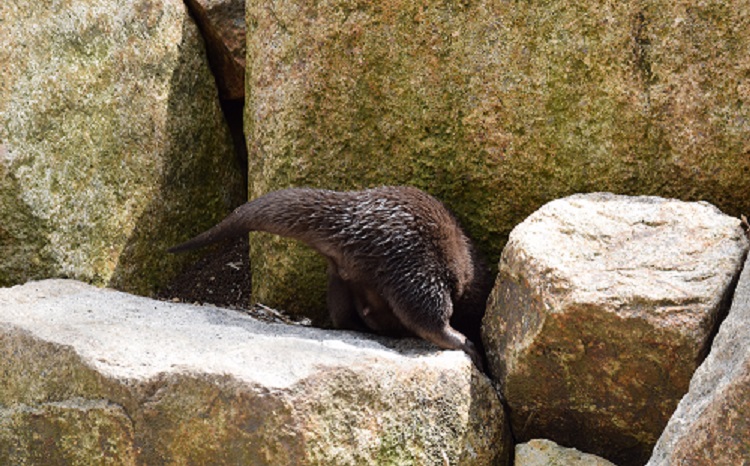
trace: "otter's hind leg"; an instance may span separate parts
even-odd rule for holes
[[[368,330],[358,313],[354,294],[347,283],[329,266],[328,274],[327,305],[334,327],[340,329],[361,331],[364,332]]]

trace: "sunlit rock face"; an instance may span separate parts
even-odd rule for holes
[[[633,197],[604,194],[575,195],[549,203],[530,216],[513,231],[501,259],[496,285],[490,298],[482,332],[491,372],[508,404],[513,431],[519,441],[542,437],[608,458],[617,464],[644,464],[655,443],[682,396],[687,392],[691,376],[707,353],[718,319],[725,313],[749,244],[738,219],[727,216],[709,204],[684,202],[653,197]]]
[[[489,379],[478,371],[463,351],[443,351],[417,339],[398,341],[355,333],[264,323],[236,311],[157,301],[67,280],[48,280],[0,290],[0,405],[0,464],[93,464],[117,460],[118,464],[422,464],[509,465],[511,441],[502,405]]]
[[[215,82],[208,65],[202,39],[184,4],[178,0],[141,0],[122,3],[103,0],[32,1],[18,0],[0,3],[3,32],[0,36],[0,189],[0,253],[0,286],[46,277],[68,277],[145,294],[153,292],[176,272],[178,259],[166,255],[165,248],[222,217],[245,198],[242,177],[236,166],[232,141],[219,105]]]

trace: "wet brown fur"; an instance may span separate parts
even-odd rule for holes
[[[391,336],[416,335],[445,349],[461,349],[469,355],[478,367],[482,367],[479,330],[491,284],[490,274],[457,222],[440,201],[414,187],[382,187],[361,191],[342,192],[303,188],[275,191],[242,205],[217,225],[183,244],[171,248],[170,253],[193,249],[254,231],[264,231],[304,241],[328,260],[328,282],[327,303],[334,325],[341,329],[368,330]]]

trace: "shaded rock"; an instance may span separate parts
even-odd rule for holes
[[[215,222],[243,199],[242,177],[236,170],[232,141],[224,121],[198,29],[180,0],[139,0],[123,4],[101,0],[87,1],[39,2],[22,0],[0,3],[3,32],[0,36],[0,191],[0,256],[0,286],[42,277],[64,276],[149,294],[176,272],[178,260],[162,251],[187,236],[186,231]]]
[[[216,79],[220,95],[223,99],[236,100],[244,98],[245,62],[246,47],[245,26],[245,0],[185,0],[194,16],[203,34]]]
[[[516,439],[547,438],[606,458],[619,465],[644,464],[675,407],[688,388],[691,375],[707,352],[717,319],[724,313],[749,244],[737,219],[725,215],[711,205],[649,197],[631,197],[600,193],[574,196],[550,202],[515,228],[501,258],[498,278],[488,304],[482,332],[490,367],[509,406],[511,423]]]
[[[731,309],[714,340],[710,353],[695,373],[690,383],[690,389],[680,402],[658,442],[648,466],[666,465],[745,464],[750,456],[750,260],[746,262],[736,289]]]
[[[92,464],[87,460],[117,455],[138,464],[436,464],[507,464],[510,448],[502,406],[488,378],[478,373],[466,356],[459,351],[439,351],[417,340],[394,341],[357,334],[264,323],[232,311],[155,301],[72,281],[48,280],[0,290],[0,373],[5,374],[0,390],[0,426],[13,426],[0,434],[0,464],[19,464],[44,454],[49,463],[69,461],[69,446],[79,442],[86,446],[75,453],[82,464]]]
[[[594,3],[580,0],[560,0],[546,4],[487,1],[456,2],[386,0],[378,2],[256,2],[247,6],[248,42],[246,128],[250,165],[250,198],[288,185],[340,189],[360,188],[383,184],[416,185],[441,199],[454,211],[491,262],[496,264],[510,230],[544,203],[577,192],[610,191],[626,194],[652,194],[688,200],[707,200],[733,216],[747,212],[750,185],[750,91],[746,78],[750,70],[750,19],[742,2],[667,1]],[[324,306],[325,265],[278,238],[258,237],[252,240],[255,296],[266,304],[300,311]]]
[[[533,439],[526,443],[515,445],[515,451],[514,466],[615,466],[608,461],[594,455],[583,453],[575,449],[562,447],[551,441],[540,439]]]

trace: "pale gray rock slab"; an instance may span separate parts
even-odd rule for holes
[[[745,465],[750,461],[750,261],[746,261],[742,274],[738,283],[731,308],[714,340],[710,353],[691,379],[689,391],[681,400],[655,447],[649,466],[718,464]]]
[[[528,442],[516,445],[515,449],[514,466],[615,466],[614,464],[602,458],[589,454],[581,452],[576,449],[563,447],[549,440],[541,439],[533,439]]]
[[[690,378],[706,353],[718,319],[725,311],[749,244],[737,218],[729,217],[707,203],[597,193],[573,196],[548,203],[515,228],[500,260],[498,280],[489,301],[482,331],[490,367],[509,405],[511,422],[517,439],[546,438],[600,455],[618,464],[644,464],[675,407],[688,388]]]
[[[316,366],[335,365],[351,366],[371,356],[378,364],[392,362],[400,357],[399,352],[352,333],[328,333],[309,328],[283,326],[257,321],[232,310],[163,302],[88,286],[81,283],[58,280],[28,285],[7,297],[7,293],[0,294],[0,304],[3,308],[2,323],[26,330],[46,342],[61,345],[75,344],[76,353],[89,365],[105,376],[120,379],[146,380],[158,375],[198,371],[213,374],[230,374],[241,381],[263,385],[270,389],[287,388],[303,380],[316,371]],[[446,354],[448,360],[456,358],[459,354]],[[438,364],[446,360],[438,358]]]
[[[67,280],[48,280],[0,290],[0,373],[6,374],[0,393],[0,424],[9,427],[0,437],[0,464],[19,463],[34,457],[40,447],[58,461],[80,461],[81,455],[105,456],[93,425],[112,431],[111,447],[143,464],[191,462],[200,464],[377,464],[383,462],[433,464],[503,464],[508,458],[510,441],[501,404],[489,380],[477,371],[462,351],[443,351],[418,340],[389,340],[355,333],[264,323],[233,310],[157,301]],[[86,445],[69,453],[74,442]]]

